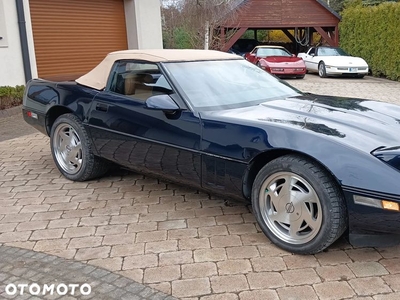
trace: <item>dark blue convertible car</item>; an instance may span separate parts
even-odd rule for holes
[[[50,136],[52,155],[59,170],[66,178],[76,181],[84,181],[103,175],[112,163],[140,172],[233,198],[250,200],[259,225],[272,242],[289,251],[305,254],[322,251],[346,232],[353,244],[378,246],[398,242],[400,234],[400,107],[382,102],[324,96],[302,93],[238,56],[215,51],[191,50],[131,50],[111,53],[92,71],[73,82],[51,82],[38,79],[28,82],[23,104],[24,119],[40,131]]]

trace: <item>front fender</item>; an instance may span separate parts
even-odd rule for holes
[[[289,149],[306,155],[316,160],[332,173],[344,190],[345,188],[372,191],[382,194],[387,194],[392,195],[398,199],[400,195],[400,187],[399,182],[400,176],[400,172],[382,161],[370,153],[354,148],[340,142],[334,138],[328,138],[302,132],[290,131],[283,133],[269,133],[269,136],[285,136],[286,138],[279,141],[271,141],[271,144],[278,148]]]
[[[393,195],[400,195],[400,188],[399,181],[400,175],[399,171],[391,167],[367,151],[367,145],[357,148],[350,145],[357,143],[357,139],[352,139],[339,131],[327,126],[319,126],[317,130],[309,124],[310,131],[291,124],[278,124],[261,126],[256,122],[247,122],[243,124],[233,124],[218,120],[207,120],[203,117],[203,130],[202,149],[207,153],[222,156],[227,158],[244,162],[249,165],[260,155],[266,155],[271,159],[275,158],[274,154],[268,155],[268,151],[280,150],[286,153],[292,151],[306,155],[314,159],[329,170],[343,188],[347,187],[378,192]],[[371,147],[370,151],[374,150],[377,146]]]

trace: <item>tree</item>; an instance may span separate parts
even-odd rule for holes
[[[220,44],[220,40],[216,30],[222,18],[235,9],[244,0],[192,0],[188,1],[178,0],[163,0],[162,12],[163,20],[164,48],[195,48],[199,49],[204,47],[205,40],[208,38],[209,42],[209,48],[214,49],[218,49]],[[228,37],[235,32],[234,31],[227,33]],[[236,17],[233,14],[232,18]]]
[[[331,8],[338,12],[340,12],[342,11],[344,7],[344,2],[347,0],[324,0]]]

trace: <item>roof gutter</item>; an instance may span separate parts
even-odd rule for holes
[[[22,53],[23,63],[24,69],[25,81],[27,82],[32,79],[32,74],[30,60],[28,43],[27,38],[26,24],[24,12],[24,7],[23,0],[16,0],[16,4],[17,12],[18,22],[20,37],[20,41]]]

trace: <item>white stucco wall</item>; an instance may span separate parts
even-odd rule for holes
[[[25,80],[19,35],[17,13],[15,1],[5,0],[0,0],[0,19],[3,19],[5,26],[5,30],[1,28],[0,36],[7,36],[7,41],[6,45],[0,45],[0,86],[10,85],[8,86],[25,85]]]
[[[161,11],[161,4],[160,0],[125,0],[125,14],[127,30],[128,44],[128,49],[163,49],[162,36]]]
[[[0,36],[5,37],[0,42],[0,86],[10,85],[8,86],[25,85],[25,78],[20,38],[16,5],[15,1],[11,0],[0,0]],[[30,14],[29,5],[29,0],[24,0],[24,12],[26,24],[27,38],[29,50],[32,78],[37,77],[37,72],[33,38]]]
[[[29,51],[29,55],[31,67],[32,78],[37,78],[38,76],[36,63],[36,59],[35,52],[33,35],[31,19],[30,11],[29,0],[23,0],[24,2],[24,13],[26,24],[27,40]]]

